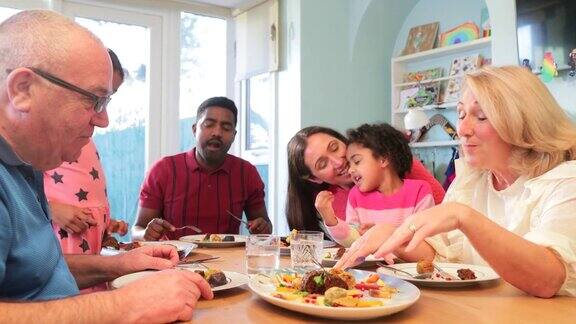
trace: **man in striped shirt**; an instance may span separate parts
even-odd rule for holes
[[[175,229],[187,225],[193,225],[201,229],[205,233],[239,233],[240,222],[228,214],[231,213],[241,218],[244,211],[248,219],[250,233],[271,233],[272,226],[267,214],[264,199],[264,185],[255,167],[247,161],[227,153],[236,135],[237,109],[233,101],[224,97],[212,97],[203,102],[197,110],[197,120],[192,129],[197,141],[196,147],[187,152],[165,157],[156,163],[149,172],[141,188],[138,218],[132,230],[132,234],[135,239],[158,240],[165,236],[170,239],[176,239],[181,236],[196,233],[187,228]]]

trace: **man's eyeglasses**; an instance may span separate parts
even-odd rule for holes
[[[49,73],[33,67],[26,67],[36,74],[50,82],[63,88],[73,91],[82,95],[90,99],[94,102],[93,108],[96,113],[102,112],[110,101],[112,97],[108,96],[98,96],[88,91],[76,86],[61,79]],[[6,72],[8,73],[12,72],[12,69],[7,69]]]

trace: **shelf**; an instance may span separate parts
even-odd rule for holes
[[[451,140],[449,141],[437,141],[419,142],[415,142],[408,144],[413,148],[434,147],[445,146],[458,146],[459,144],[459,140]]]
[[[467,42],[443,47],[435,48],[430,50],[394,58],[391,60],[395,63],[408,63],[417,61],[425,59],[431,59],[441,57],[452,54],[456,54],[462,52],[483,48],[491,44],[491,37],[485,37],[479,39]]]
[[[449,103],[445,103],[434,105],[429,105],[417,108],[409,108],[411,109],[421,111],[441,110],[450,109],[455,109],[457,105],[457,102],[447,102]],[[408,109],[399,109],[401,110],[396,110],[392,113],[397,114],[406,114],[408,111]]]
[[[398,87],[405,87],[414,86],[420,84],[424,84],[438,82],[444,81],[456,78],[461,78],[465,76],[462,74],[458,74],[458,75],[443,77],[434,79],[424,80],[423,80],[419,82],[409,82],[396,84],[393,86]]]

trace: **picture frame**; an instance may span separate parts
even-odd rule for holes
[[[439,27],[439,22],[434,22],[428,24],[412,27],[409,32],[405,47],[401,55],[406,55],[420,52],[432,49],[435,44]]]
[[[444,90],[441,101],[446,102],[456,102],[459,98],[463,83],[463,77],[464,75],[477,69],[481,66],[482,62],[482,56],[479,54],[475,54],[454,58],[452,61],[450,70],[449,75],[451,77],[448,81]]]

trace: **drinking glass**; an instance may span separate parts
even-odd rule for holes
[[[270,273],[279,268],[280,242],[280,238],[281,237],[269,234],[253,234],[248,236],[246,243],[246,270],[248,274],[265,273]]]
[[[290,244],[291,262],[292,268],[298,268],[307,270],[317,268],[317,264],[322,262],[323,243],[324,237],[324,233],[319,231],[298,231],[291,240]],[[316,263],[312,260],[314,259],[318,262]]]

